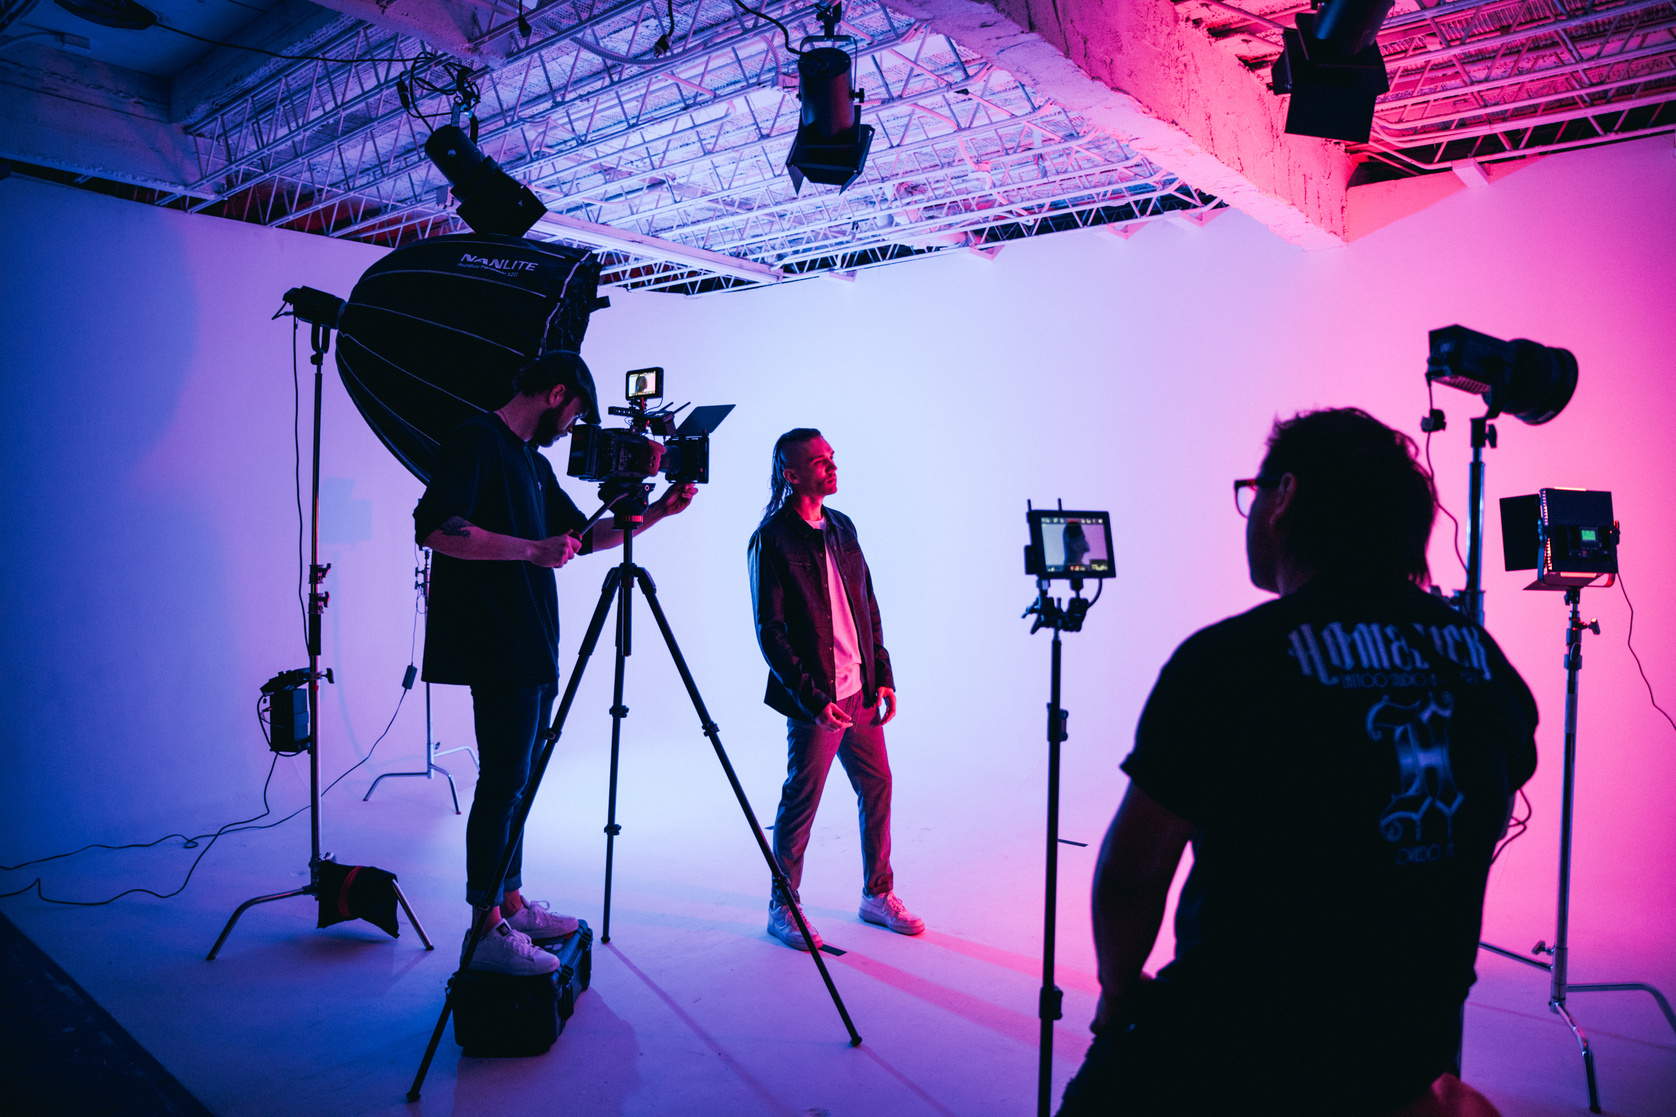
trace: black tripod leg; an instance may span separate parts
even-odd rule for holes
[[[792,889],[769,845],[719,737],[719,727],[712,721],[659,602],[651,579],[644,569],[636,568],[636,575],[651,611],[700,720],[703,733],[710,741],[768,867],[778,893],[790,898]],[[810,954],[847,1030],[851,1046],[858,1046],[862,1041],[819,951],[811,949]],[[807,944],[814,939],[798,904],[793,902],[788,906]]]
[[[599,601],[584,638],[569,681],[548,729],[544,733],[545,743],[534,765],[527,792],[517,808],[490,896],[497,892],[509,871],[512,857],[522,838],[529,814],[575,698],[585,667],[595,648],[611,604],[619,572],[614,568],[607,576]],[[451,982],[444,1003],[418,1071],[407,1096],[409,1102],[417,1101],[452,1011],[453,986]],[[479,942],[487,929],[480,914],[474,921],[456,976],[468,968]]]
[[[631,580],[622,577],[619,566],[618,602],[613,702],[611,709],[612,727],[609,766],[608,817],[604,832],[607,838],[600,943],[609,943],[614,860],[614,840],[622,830],[616,819],[622,722],[629,711],[623,702],[625,685],[626,657],[632,653],[631,602]]]

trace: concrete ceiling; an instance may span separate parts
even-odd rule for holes
[[[1495,178],[1495,164],[1571,147],[1676,130],[1676,3],[1671,0],[1398,0],[1379,39],[1392,82],[1366,145],[1286,135],[1286,101],[1267,87],[1282,28],[1308,4],[1267,0],[854,0],[844,6],[866,121],[878,130],[866,173],[845,192],[811,185],[795,193],[783,167],[797,119],[795,61],[774,26],[728,0],[530,0],[525,36],[514,0],[145,0],[157,23],[141,31],[102,27],[49,0],[0,0],[0,152],[15,168],[157,204],[387,244],[460,228],[442,178],[421,152],[431,127],[450,118],[450,96],[429,94],[404,111],[397,83],[425,74],[444,86],[442,62],[469,65],[482,147],[538,194],[551,213],[530,235],[600,248],[608,282],[692,292],[854,270],[950,249],[992,254],[1010,239],[1094,225],[1126,236],[1153,219],[1200,223],[1233,206],[1304,247],[1331,247],[1356,234],[1353,184],[1454,170],[1470,186]],[[767,4],[795,36],[815,32],[812,3]]]

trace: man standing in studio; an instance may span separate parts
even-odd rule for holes
[[[603,520],[579,538],[585,517],[558,485],[552,466],[540,451],[568,433],[577,421],[600,422],[592,375],[578,353],[550,350],[520,368],[513,381],[515,396],[501,408],[468,419],[441,444],[437,468],[414,512],[416,541],[435,552],[427,617],[423,675],[427,682],[470,685],[480,770],[466,830],[467,901],[484,912],[487,929],[473,956],[472,969],[519,975],[543,974],[558,968],[558,958],[534,945],[562,938],[578,928],[577,918],[556,913],[543,901],[526,901],[521,894],[521,839],[500,892],[491,896],[516,808],[528,790],[532,767],[557,689],[559,624],[554,570],[581,554],[621,544],[621,534]],[[645,513],[645,527],[687,508],[697,490],[690,485],[672,485]],[[663,447],[650,444],[646,471],[655,473]]]
[[[1472,982],[1487,874],[1518,789],[1534,773],[1536,708],[1529,690],[1486,632],[1421,586],[1428,581],[1426,550],[1436,507],[1432,477],[1415,461],[1413,441],[1356,409],[1314,411],[1275,423],[1258,477],[1235,483],[1252,582],[1279,598],[1193,634],[1166,663],[1144,709],[1124,769],[1132,781],[1101,848],[1092,898],[1101,995],[1088,1059],[1066,1089],[1061,1117],[1278,1113],[1327,1117],[1392,1117],[1435,1112],[1433,1094],[1455,1089],[1463,1005]],[[1149,981],[1140,969],[1153,947],[1180,855],[1191,839],[1195,860],[1177,906],[1175,958]]]
[[[824,784],[835,755],[841,762],[859,799],[864,878],[859,917],[899,933],[917,936],[925,930],[924,922],[907,910],[894,893],[890,854],[891,776],[882,728],[898,712],[889,655],[884,645],[870,573],[850,518],[823,504],[838,488],[833,449],[817,429],[797,428],[779,437],[773,450],[769,504],[749,544],[748,560],[758,641],[770,669],[764,702],[787,717],[789,758],[773,834],[774,853],[793,891],[791,896],[771,896],[768,932],[795,949],[817,949],[823,944],[812,926],[813,943],[805,941],[787,905],[797,902],[804,855]]]

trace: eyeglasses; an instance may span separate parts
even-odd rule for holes
[[[1234,495],[1237,510],[1242,517],[1248,518],[1255,500],[1256,492],[1259,487],[1273,487],[1279,483],[1281,477],[1261,474],[1255,478],[1241,479],[1233,481]]]

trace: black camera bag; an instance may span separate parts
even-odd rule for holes
[[[549,975],[517,976],[470,970],[460,971],[450,981],[455,1041],[469,1057],[526,1057],[544,1054],[554,1043],[575,1009],[576,999],[590,984],[592,931],[584,921],[576,932],[561,940],[539,946],[560,959],[560,967]]]

